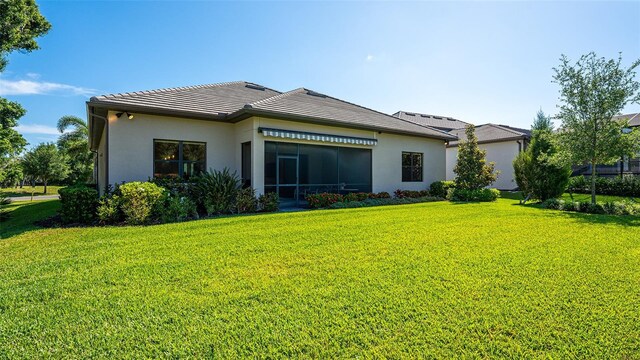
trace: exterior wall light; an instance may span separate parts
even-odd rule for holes
[[[116,113],[116,115],[119,119],[123,114],[126,114],[128,119],[133,119],[134,115],[127,112],[118,112],[120,113]]]

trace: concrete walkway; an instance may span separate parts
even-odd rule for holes
[[[33,196],[33,201],[46,200],[50,200],[59,199],[59,195],[39,195],[37,196]],[[7,198],[12,202],[23,201],[31,201],[31,196],[20,196],[18,197],[11,197]]]

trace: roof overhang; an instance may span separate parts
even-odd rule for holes
[[[506,138],[495,139],[491,140],[477,141],[478,144],[486,144],[497,143],[514,141],[525,140],[529,140],[531,136],[525,135],[520,135],[522,136],[517,136]],[[455,141],[455,143],[451,143],[447,144],[447,148],[453,147],[457,147],[461,141]]]

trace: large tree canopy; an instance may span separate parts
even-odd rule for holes
[[[64,154],[58,151],[57,147],[52,143],[42,143],[26,153],[22,163],[24,174],[33,180],[43,182],[44,188],[44,192],[46,193],[47,186],[50,181],[61,180],[67,176],[69,169]]]
[[[619,114],[627,104],[640,102],[640,83],[635,80],[635,68],[640,65],[640,60],[636,60],[626,69],[621,64],[621,56],[616,60],[598,57],[593,52],[582,56],[574,65],[566,56],[562,55],[560,67],[555,68],[554,81],[560,85],[560,111],[557,117],[563,121],[559,133],[559,150],[557,158],[574,165],[581,164],[592,164],[592,202],[596,203],[595,184],[596,164],[613,164],[623,156],[632,156],[640,150],[640,135],[637,130],[631,133],[626,133],[621,130],[627,125],[623,122],[614,120],[613,116]]]
[[[68,115],[59,119],[57,125],[58,130],[62,133],[58,140],[58,147],[66,156],[70,171],[68,179],[69,183],[84,183],[88,181],[91,176],[93,164],[93,154],[90,152],[88,144],[89,131],[86,122],[78,117]]]
[[[498,175],[494,170],[495,164],[492,162],[486,163],[486,151],[479,148],[474,126],[470,124],[465,129],[467,139],[459,142],[458,149],[457,162],[453,170],[456,175],[455,180],[456,188],[463,190],[479,190],[492,184],[496,180]]]
[[[6,55],[14,51],[30,52],[39,49],[39,47],[35,39],[47,33],[52,25],[41,15],[38,7],[34,0],[4,0],[0,2],[0,72],[3,71],[7,63]]]

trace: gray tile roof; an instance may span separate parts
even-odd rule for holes
[[[630,113],[632,114],[627,114],[614,116],[614,119],[618,120],[619,119],[627,119],[629,120],[629,124],[631,127],[635,127],[640,126],[640,113]]]
[[[530,130],[518,129],[502,125],[490,124],[475,126],[475,133],[479,143],[486,143],[520,139],[530,137]],[[466,139],[465,130],[464,128],[460,129],[456,129],[449,132],[454,135],[455,135],[462,140]],[[457,146],[460,141],[451,141],[448,146]]]
[[[139,111],[145,109],[161,113],[166,111],[205,116],[220,116],[240,110],[245,104],[280,94],[278,91],[255,84],[242,81],[213,84],[163,89],[97,96],[90,99],[90,104],[119,107]]]
[[[449,131],[455,129],[463,128],[469,124],[460,120],[449,117],[425,114],[402,111],[395,112],[392,116],[421,125],[426,126],[434,127],[442,130]]]
[[[326,120],[330,123],[338,125],[387,131],[420,135],[445,139],[455,139],[450,134],[434,128],[420,125],[407,121],[364,107],[319,93],[305,88],[300,88],[285,93],[251,103],[247,106],[255,110],[286,114],[307,118],[321,119]]]
[[[261,115],[287,118],[293,120],[312,122],[316,123],[423,136],[448,140],[455,140],[454,136],[436,128],[417,124],[303,88],[284,93],[255,84],[242,81],[225,83],[107,95],[90,98],[88,105],[115,110],[147,112],[157,114],[166,114],[178,116],[191,116],[224,121],[236,121],[252,115]]]

